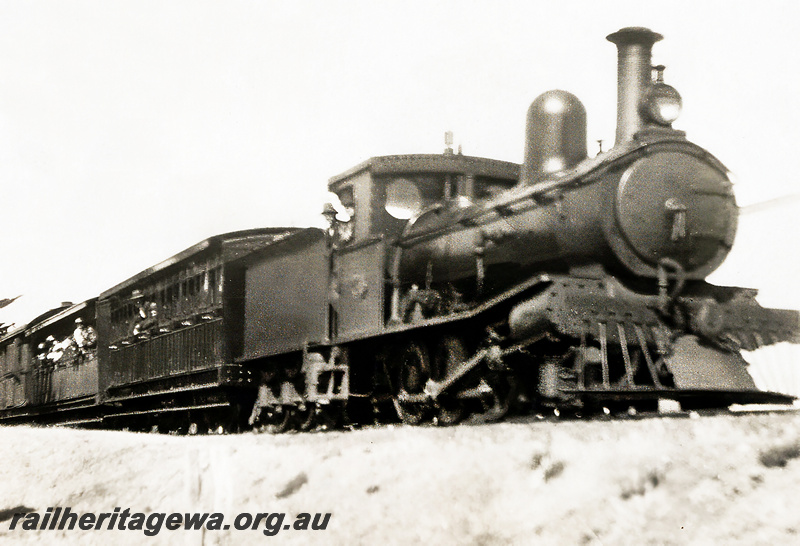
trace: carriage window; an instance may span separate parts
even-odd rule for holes
[[[404,178],[398,178],[390,183],[385,191],[387,195],[385,209],[389,214],[395,218],[405,220],[409,219],[420,211],[422,207],[422,196],[416,184]]]
[[[206,277],[206,290],[214,291],[216,287],[216,269],[211,269]]]

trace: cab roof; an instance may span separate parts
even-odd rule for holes
[[[520,171],[520,164],[512,162],[450,153],[443,154],[415,154],[380,156],[370,158],[340,174],[330,178],[328,186],[330,191],[335,191],[342,183],[363,171],[368,171],[374,174],[421,172],[437,173],[460,172],[477,176],[484,176],[508,179],[518,179]]]

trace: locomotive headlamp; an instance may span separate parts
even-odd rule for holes
[[[664,83],[664,71],[666,67],[662,65],[651,67],[655,73],[655,80],[646,91],[640,104],[640,110],[642,115],[657,124],[669,127],[679,116],[682,108],[682,100],[680,94],[672,87]]]
[[[677,119],[680,114],[682,106],[682,100],[680,94],[672,87],[664,83],[664,79],[663,75],[665,68],[664,64],[652,67],[656,74],[656,80],[650,87],[645,94],[641,105],[642,113],[652,121],[658,124],[668,126]]]
[[[645,95],[642,106],[645,114],[650,120],[658,124],[668,126],[677,119],[681,112],[682,106],[682,100],[680,95],[676,89],[664,83],[655,83],[650,88]]]

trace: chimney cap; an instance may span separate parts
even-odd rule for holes
[[[607,36],[606,39],[617,45],[627,45],[639,43],[643,45],[651,46],[655,43],[663,39],[662,35],[644,27],[625,27],[614,33]]]

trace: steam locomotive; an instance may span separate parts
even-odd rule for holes
[[[326,206],[329,229],[263,228],[214,236],[78,305],[65,305],[0,338],[0,416],[6,421],[32,420],[168,430],[262,426],[274,432],[359,421],[394,418],[408,424],[500,419],[512,408],[589,412],[603,408],[652,408],[669,399],[686,408],[719,407],[735,403],[789,403],[793,397],[757,389],[740,351],[800,338],[800,315],[794,311],[762,308],[751,289],[710,285],[704,279],[724,261],[735,239],[738,211],[726,167],[672,126],[681,110],[680,93],[663,81],[664,66],[651,67],[651,49],[662,36],[645,28],[625,28],[607,37],[618,48],[618,120],[615,146],[590,158],[587,153],[585,108],[574,95],[557,89],[539,96],[528,109],[524,164],[467,156],[448,148],[444,154],[373,157],[328,182],[340,208]],[[96,345],[49,360],[36,350],[50,338],[68,340],[76,319],[96,329]]]

